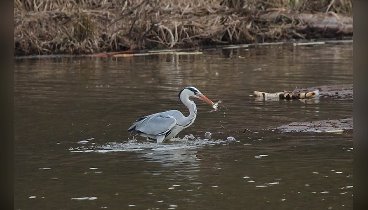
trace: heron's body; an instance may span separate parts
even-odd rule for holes
[[[171,110],[163,112],[153,114],[142,117],[137,120],[128,130],[128,131],[137,133],[142,136],[147,138],[154,139],[159,143],[167,139],[170,139],[176,136],[179,132],[193,124],[196,118],[197,113],[197,109],[195,103],[188,98],[192,96],[203,100],[212,105],[214,103],[198,91],[200,90],[193,87],[186,87],[179,93],[179,97],[182,102],[189,110],[189,116],[184,116],[179,110]]]

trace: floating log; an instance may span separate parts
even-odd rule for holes
[[[259,91],[254,91],[254,95],[257,100],[282,100],[305,99],[307,103],[307,101],[312,101],[308,99],[330,98],[337,99],[353,100],[353,84],[340,84],[338,85],[329,85],[317,86],[306,88],[302,88],[296,89],[292,91],[286,91],[271,93]]]
[[[254,91],[254,96],[266,100],[283,100],[302,99],[307,99],[314,98],[319,96],[319,91],[318,89],[316,90],[306,92],[292,91],[293,92],[287,91],[272,93],[270,93],[258,91]]]

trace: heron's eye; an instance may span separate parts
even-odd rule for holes
[[[196,88],[190,87],[186,88],[191,91],[196,95],[197,95],[198,91],[199,92]]]

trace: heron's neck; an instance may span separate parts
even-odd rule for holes
[[[188,98],[190,97],[185,97],[185,96],[180,98],[183,104],[188,108],[190,113],[188,117],[187,116],[188,121],[190,121],[195,118],[197,114],[197,110],[196,105],[193,101]]]

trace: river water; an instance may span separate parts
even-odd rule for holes
[[[322,85],[353,84],[352,55],[352,44],[341,45],[293,46],[265,46],[246,49],[211,49],[197,55],[170,54],[119,58],[63,58],[41,59],[15,59],[15,82],[15,209],[340,209],[353,209],[353,144],[352,131],[333,133],[285,133],[274,130],[275,127],[294,122],[343,119],[352,117],[353,99],[322,99],[315,101],[261,101],[251,96],[254,90],[272,92]],[[157,144],[129,134],[126,129],[140,116],[171,109],[178,109],[187,115],[188,111],[179,101],[177,95],[182,88],[190,85],[195,86],[215,102],[221,100],[219,112],[211,112],[211,107],[197,100],[198,114],[195,124],[180,133],[177,139],[163,144]],[[205,139],[205,132],[212,132],[211,139]]]

